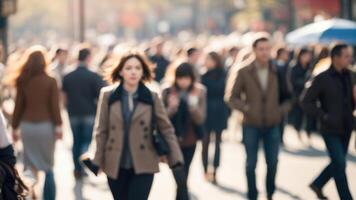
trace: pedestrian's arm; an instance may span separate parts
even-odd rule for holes
[[[15,102],[15,106],[13,114],[12,122],[12,126],[13,130],[16,130],[19,126],[22,116],[24,112],[25,106],[25,100],[24,91],[22,88],[18,87],[16,92]]]
[[[52,115],[52,117],[56,126],[60,126],[62,125],[62,121],[60,112],[59,97],[59,91],[56,80],[53,80],[51,89],[50,100],[50,111]]]
[[[104,156],[105,148],[108,136],[109,113],[108,97],[110,92],[106,92],[102,89],[100,93],[99,98],[95,120],[94,127],[94,134],[96,145],[96,149],[93,161],[93,163],[101,168],[103,167],[104,161]]]
[[[169,117],[171,117],[176,113],[178,109],[179,101],[178,97],[174,96],[174,94],[170,93],[169,88],[167,88],[162,91],[162,99],[166,108],[166,111]],[[172,105],[173,101],[171,100],[176,100],[174,101],[176,105]]]
[[[241,75],[240,70],[229,75],[225,90],[225,95],[224,99],[228,106],[232,109],[236,109],[241,111],[244,112],[248,111],[248,106],[245,101],[241,98],[245,88],[244,83],[244,77]]]
[[[326,117],[325,113],[321,108],[317,107],[316,103],[319,98],[323,88],[323,84],[321,79],[320,76],[316,76],[314,80],[311,81],[306,83],[306,87],[303,92],[301,96],[301,105],[304,111],[310,115],[318,117],[319,119],[323,119]]]
[[[156,120],[157,122],[157,126],[160,132],[166,141],[169,147],[170,151],[169,155],[167,156],[168,160],[168,164],[172,167],[178,164],[182,164],[184,163],[182,153],[179,146],[177,138],[174,131],[175,131],[173,126],[170,121],[167,114],[162,102],[159,98],[157,94],[153,94],[155,113]]]

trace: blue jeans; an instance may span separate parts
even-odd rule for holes
[[[70,123],[73,135],[73,144],[72,151],[74,163],[75,171],[82,172],[83,170],[79,160],[80,156],[87,151],[89,146],[91,142],[93,129],[94,121],[95,117],[93,116],[77,117],[71,117],[70,115]]]
[[[325,184],[333,177],[335,181],[337,189],[340,199],[345,200],[353,200],[348,186],[347,178],[345,170],[346,170],[346,157],[349,143],[351,135],[351,132],[347,132],[346,134],[342,135],[335,133],[322,133],[322,136],[325,142],[331,162],[321,173],[314,181],[312,184],[321,189],[322,189]]]
[[[54,175],[53,171],[47,171],[45,175],[45,180],[43,192],[43,199],[46,200],[55,200],[56,194],[56,188],[55,184]]]
[[[267,167],[267,176],[266,181],[267,195],[271,198],[275,190],[275,180],[277,168],[279,148],[280,142],[281,137],[280,136],[279,125],[269,128],[260,128],[249,126],[243,125],[243,142],[245,147],[246,155],[246,172],[248,187],[248,198],[251,200],[256,200],[258,196],[258,192],[256,186],[256,178],[255,171],[257,162],[259,145],[261,139],[263,141],[263,145]]]

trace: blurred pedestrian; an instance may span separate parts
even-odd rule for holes
[[[248,187],[248,199],[252,200],[256,200],[258,196],[258,192],[256,186],[256,177],[255,172],[257,161],[258,152],[260,140],[263,140],[265,157],[267,165],[267,174],[266,181],[267,199],[271,200],[276,188],[275,185],[275,179],[277,171],[278,158],[280,139],[279,123],[281,123],[282,117],[290,108],[290,103],[287,101],[281,104],[279,101],[279,90],[277,72],[270,59],[270,52],[271,46],[268,36],[261,35],[254,40],[252,45],[255,59],[240,68],[229,81],[233,81],[233,83],[229,83],[230,87],[226,87],[225,99],[231,108],[240,110],[243,114],[243,141],[246,152],[246,172]]]
[[[295,99],[299,99],[302,92],[304,88],[305,82],[309,79],[311,74],[312,52],[309,48],[302,48],[297,55],[295,62],[291,68],[290,77],[292,88],[293,95]],[[304,129],[306,132],[309,139],[311,135],[311,121],[306,114],[302,109],[299,101],[296,101],[289,115],[290,121],[293,126],[297,132],[300,140],[302,141],[302,137],[301,132]]]
[[[67,63],[68,55],[68,50],[63,48],[58,48],[55,53],[55,56],[53,57],[52,62],[50,66],[50,69],[53,75],[56,79],[59,86],[62,87],[62,80],[64,76]]]
[[[115,85],[103,88],[100,94],[94,129],[96,146],[96,152],[93,160],[93,164],[102,170],[107,176],[110,189],[115,200],[130,200],[147,199],[149,195],[155,173],[159,171],[159,157],[152,142],[152,117],[156,118],[157,127],[169,147],[170,151],[168,155],[160,158],[163,160],[168,160],[168,164],[174,169],[183,166],[183,160],[176,136],[174,134],[174,128],[170,122],[163,105],[157,94],[152,92],[145,86],[144,82],[148,81],[152,78],[150,69],[146,58],[141,53],[134,51],[129,51],[122,55],[119,64],[114,66],[108,75],[108,79]]]
[[[191,65],[193,66],[193,71],[195,76],[195,80],[198,82],[202,81],[201,80],[201,68],[199,64],[199,61],[201,53],[199,49],[195,47],[192,47],[187,50],[187,62]]]
[[[164,78],[168,65],[169,67],[170,61],[164,56],[163,52],[164,42],[162,39],[158,38],[153,41],[154,44],[153,53],[154,54],[149,57],[152,62],[156,64],[155,73],[155,79],[158,83],[159,82]]]
[[[31,169],[38,179],[38,171],[45,171],[45,180],[43,192],[43,200],[54,200],[56,196],[56,189],[53,170],[54,162],[55,141],[62,138],[62,122],[60,114],[59,101],[59,93],[56,80],[47,74],[48,61],[47,58],[47,50],[41,46],[33,46],[26,51],[18,71],[14,76],[14,80],[16,88],[16,96],[15,105],[12,122],[13,136],[15,143],[20,137],[20,132],[22,140],[24,155],[24,163],[25,169]]]
[[[285,47],[281,47],[277,49],[276,53],[275,64],[277,71],[278,78],[279,92],[279,102],[282,103],[287,100],[291,98],[292,87],[288,75],[290,73],[289,62],[289,52],[287,48]],[[279,127],[281,135],[281,144],[284,145],[284,138],[283,140],[284,131],[287,120],[287,115],[283,115],[285,116],[282,116],[282,120]]]
[[[96,73],[90,70],[91,58],[92,58],[91,51],[88,47],[84,47],[79,50],[78,61],[78,67],[73,71],[65,75],[63,79],[63,85],[62,89],[64,94],[64,103],[66,106],[68,111],[70,124],[73,135],[73,143],[72,152],[74,164],[74,175],[76,179],[80,179],[86,175],[79,161],[81,155],[88,150],[89,145],[91,142],[97,102],[99,96],[100,90],[104,85],[103,79]]]
[[[321,126],[320,130],[328,151],[331,162],[310,185],[311,188],[316,194],[319,199],[329,199],[323,194],[322,189],[331,178],[334,178],[340,199],[345,200],[353,200],[350,192],[347,180],[346,169],[346,157],[349,143],[353,127],[353,111],[355,107],[353,96],[353,87],[351,77],[351,73],[348,68],[351,63],[352,57],[352,51],[351,47],[345,44],[336,44],[331,51],[331,57],[332,63],[329,69],[321,73],[315,77],[305,90],[302,97],[302,104],[304,111],[318,118],[321,122]],[[316,106],[318,101],[321,106]]]
[[[184,161],[184,171],[185,177],[181,177],[183,173],[173,173],[177,183],[177,193],[176,200],[184,200],[189,199],[188,193],[187,182],[191,162],[195,153],[197,141],[203,137],[204,131],[203,125],[206,114],[206,90],[204,86],[196,82],[196,78],[193,71],[193,66],[188,63],[181,63],[176,69],[173,84],[163,90],[162,96],[166,106],[168,114],[175,129],[179,142],[180,147],[183,153]]]
[[[216,136],[214,138],[215,147],[212,177],[212,182],[216,184],[217,183],[216,178],[217,170],[220,164],[220,151],[221,137],[223,130],[227,128],[227,122],[229,115],[229,110],[224,101],[224,93],[226,77],[226,74],[222,60],[219,54],[215,52],[210,52],[207,56],[205,64],[207,71],[202,77],[202,84],[206,86],[207,92],[207,117],[205,123],[205,127],[206,133],[203,139],[202,157],[205,176],[206,180],[210,180],[210,174],[208,171],[209,146],[212,136]]]

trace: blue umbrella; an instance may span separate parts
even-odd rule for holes
[[[348,20],[335,18],[333,19],[312,23],[291,32],[286,35],[286,41],[291,44],[301,45],[305,45],[317,43],[329,44],[335,41],[339,41],[347,43],[351,45],[356,45],[356,22]]]

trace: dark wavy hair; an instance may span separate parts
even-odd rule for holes
[[[117,65],[115,65],[108,70],[106,74],[106,80],[111,83],[114,83],[119,81],[123,81],[123,77],[119,74],[128,60],[132,58],[135,58],[140,62],[143,69],[143,74],[142,81],[146,82],[151,81],[153,77],[152,74],[152,65],[151,63],[145,55],[139,51],[135,50],[129,50],[121,55],[119,61]]]

